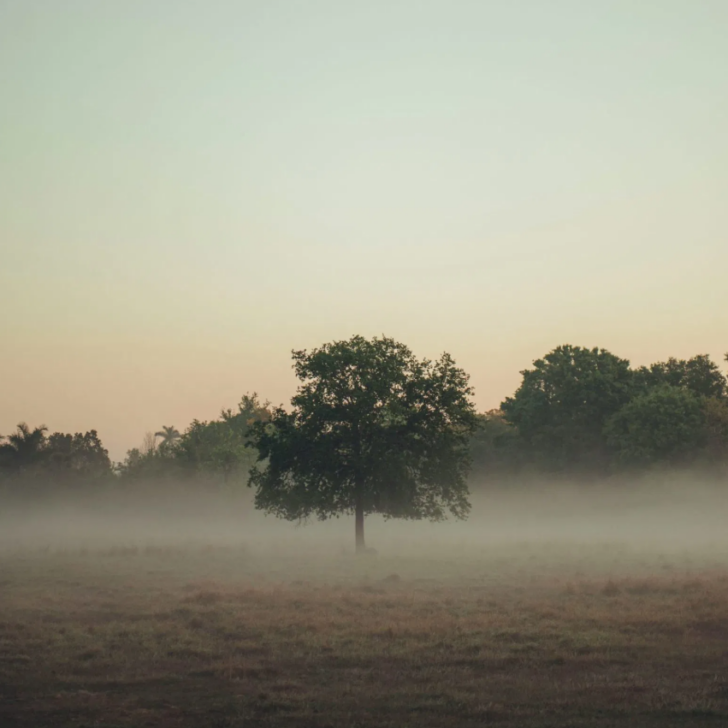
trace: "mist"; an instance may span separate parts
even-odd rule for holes
[[[728,548],[728,492],[721,480],[701,472],[677,472],[638,478],[615,478],[602,483],[565,481],[544,478],[470,484],[472,510],[466,520],[448,519],[439,523],[384,518],[376,514],[366,516],[366,539],[381,558],[447,559],[457,557],[476,558],[485,552],[525,546],[558,545],[578,551],[586,546],[607,545],[664,552],[710,550],[717,556]],[[8,500],[0,510],[0,550],[53,551],[123,547],[244,547],[251,553],[264,555],[318,553],[342,556],[353,554],[354,517],[288,522],[255,510],[252,491],[205,493],[191,487],[147,484],[147,492],[64,494],[56,498]]]

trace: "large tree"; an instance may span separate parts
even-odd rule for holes
[[[523,444],[516,428],[506,420],[502,410],[493,410],[478,415],[478,427],[472,436],[470,446],[472,461],[472,474],[482,482],[490,478],[501,478],[505,475],[517,473],[524,464]]]
[[[728,383],[717,365],[712,361],[708,355],[698,355],[685,361],[670,357],[666,362],[655,363],[647,367],[641,367],[635,371],[635,380],[638,388],[643,391],[650,388],[667,385],[686,389],[699,396],[708,397],[724,397],[728,389]]]
[[[255,456],[247,444],[247,435],[252,422],[270,418],[269,403],[260,401],[257,393],[243,395],[236,410],[228,408],[221,411],[218,419],[207,421],[194,420],[181,435],[172,427],[166,427],[153,435],[149,432],[145,439],[146,444],[128,451],[125,459],[117,469],[122,478],[128,482],[197,480],[208,485],[225,483],[229,485],[244,484]],[[158,448],[154,446],[156,436],[165,438]]]
[[[0,464],[5,466],[14,471],[37,465],[43,460],[46,441],[46,433],[48,428],[44,425],[31,429],[25,422],[21,422],[17,427],[15,432],[3,438],[7,441],[0,446]]]
[[[193,472],[220,475],[225,483],[246,477],[255,457],[248,446],[248,433],[254,422],[266,422],[270,417],[269,403],[260,401],[257,393],[243,395],[236,410],[226,409],[221,410],[219,419],[210,421],[194,420],[176,444],[173,455],[177,465],[189,473]]]
[[[607,453],[602,432],[605,422],[631,398],[634,389],[633,374],[628,361],[620,358],[604,349],[591,349],[565,345],[558,347],[533,363],[533,368],[522,371],[522,383],[513,396],[505,399],[501,408],[507,420],[515,426],[537,464],[554,470],[575,469],[602,469],[607,464]]]
[[[107,450],[103,445],[96,430],[91,430],[85,433],[70,434],[57,432],[48,437],[45,448],[47,468],[50,473],[70,479],[76,480],[80,479],[95,480],[110,476],[112,472],[112,466]]]
[[[172,447],[181,437],[180,432],[173,426],[162,426],[162,430],[153,433],[155,438],[161,438],[160,447],[166,449]]]
[[[629,466],[647,466],[660,463],[677,465],[692,461],[708,442],[709,434],[707,427],[705,404],[706,400],[687,388],[665,384],[654,387],[633,399],[610,418],[605,427],[606,440],[613,452],[617,463]]]
[[[468,375],[445,353],[437,361],[419,360],[406,346],[386,337],[370,339],[355,335],[350,340],[329,343],[311,351],[293,351],[294,370],[301,383],[288,411],[280,407],[273,411],[271,421],[252,424],[250,441],[258,450],[258,464],[252,471],[248,482],[256,491],[256,507],[292,521],[316,515],[320,520],[346,513],[355,515],[355,541],[357,553],[365,550],[364,517],[375,512],[389,518],[442,520],[448,512],[463,519],[469,510],[466,476],[469,463],[469,438],[477,423]]]

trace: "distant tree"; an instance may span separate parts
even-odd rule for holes
[[[247,467],[252,461],[251,453],[246,447],[245,437],[234,430],[224,419],[209,421],[194,420],[181,438],[174,455],[176,461],[188,474],[209,475],[220,475],[225,483],[239,470],[247,474]]]
[[[252,395],[248,394],[243,395],[238,405],[237,411],[233,411],[232,409],[222,410],[221,415],[221,419],[228,423],[233,425],[239,432],[247,434],[248,429],[256,422],[264,422],[270,420],[271,416],[270,401],[261,401],[256,391]]]
[[[728,397],[710,397],[705,399],[703,409],[705,415],[707,458],[713,463],[719,463],[728,464]]]
[[[109,476],[112,472],[112,465],[107,451],[104,447],[95,429],[84,433],[69,434],[57,432],[48,437],[45,445],[46,461],[47,470],[57,476],[76,479],[98,479]]]
[[[120,478],[128,484],[133,483],[147,485],[151,482],[164,480],[179,475],[175,467],[171,451],[166,448],[157,447],[157,437],[154,432],[149,431],[144,434],[140,446],[127,451],[125,459],[115,465],[115,471]]]
[[[162,430],[154,433],[155,438],[163,438],[160,444],[160,448],[168,449],[174,445],[181,437],[180,432],[173,426],[163,426]]]
[[[294,369],[301,384],[292,400],[292,410],[274,409],[270,422],[256,422],[251,429],[251,442],[258,450],[259,465],[252,470],[248,483],[256,489],[256,507],[292,521],[316,515],[320,519],[354,513],[356,552],[365,551],[364,517],[374,512],[389,518],[443,520],[447,511],[462,519],[469,512],[466,477],[469,460],[469,438],[476,425],[476,414],[470,399],[472,393],[467,376],[446,353],[438,361],[418,360],[406,346],[386,337],[370,339],[355,336],[349,340],[330,343],[312,351],[293,351]]]
[[[652,388],[633,399],[611,417],[605,427],[605,436],[618,464],[630,466],[646,466],[658,463],[677,464],[689,462],[694,459],[707,442],[706,417],[703,398],[686,388],[672,385],[661,385]]]
[[[142,442],[140,450],[142,454],[147,455],[152,455],[156,453],[158,449],[157,444],[156,436],[151,431],[147,431],[144,436]]]
[[[194,420],[178,441],[174,451],[174,459],[177,465],[187,472],[211,476],[221,476],[224,483],[230,482],[239,477],[247,477],[248,472],[255,459],[255,455],[248,445],[248,434],[252,425],[256,422],[267,422],[270,418],[270,404],[259,400],[257,393],[242,396],[236,411],[231,409],[222,409],[219,419],[211,421]]]
[[[181,476],[183,474],[175,466],[174,460],[159,449],[153,449],[143,446],[139,448],[133,448],[127,451],[125,459],[115,465],[115,471],[120,478],[127,483],[146,484],[153,482],[159,482]]]
[[[15,432],[3,438],[7,441],[0,445],[0,464],[14,471],[38,465],[43,461],[46,439],[46,433],[48,428],[44,425],[31,429],[25,422],[21,422],[17,427]]]
[[[471,436],[470,447],[472,462],[472,472],[473,476],[486,479],[515,473],[519,471],[525,463],[522,442],[517,428],[506,420],[504,413],[499,408],[482,414],[477,414],[478,426]]]
[[[125,460],[116,466],[117,472],[126,483],[141,482],[150,484],[193,482],[199,485],[244,483],[256,455],[247,444],[247,437],[251,424],[256,421],[263,421],[270,418],[269,403],[261,401],[255,393],[243,395],[236,409],[223,409],[218,419],[208,421],[194,420],[181,435],[174,427],[165,427],[157,433],[147,433],[141,446],[128,451]],[[163,442],[157,447],[158,437],[163,437]]]
[[[633,392],[633,374],[628,361],[599,348],[590,349],[566,345],[558,347],[533,363],[533,368],[522,371],[522,383],[514,395],[505,399],[501,407],[507,421],[516,426],[532,458],[543,467],[553,470],[605,468],[607,463],[607,454],[602,431],[607,420],[629,401]]]
[[[635,380],[638,387],[643,391],[652,387],[666,385],[685,388],[698,395],[706,397],[724,397],[728,390],[728,383],[717,365],[711,361],[708,355],[699,355],[687,360],[669,359],[665,362],[659,362],[646,367],[641,367],[635,371]]]

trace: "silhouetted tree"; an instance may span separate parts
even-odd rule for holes
[[[607,453],[602,432],[605,422],[631,399],[634,389],[633,374],[628,361],[599,348],[589,349],[566,345],[558,347],[541,359],[534,361],[533,368],[522,371],[522,383],[514,395],[505,399],[501,407],[507,421],[516,426],[520,435],[535,461],[545,468],[555,470],[578,469],[603,469],[607,463]]]
[[[627,465],[644,466],[660,463],[683,464],[694,459],[700,450],[707,443],[706,416],[703,407],[704,399],[687,388],[669,385],[661,385],[652,388],[633,399],[610,418],[605,427],[605,435],[607,442],[614,452],[618,463]]]
[[[717,365],[711,361],[708,355],[699,355],[687,360],[679,360],[671,357],[665,362],[659,362],[646,367],[641,367],[635,371],[635,380],[638,388],[644,390],[654,387],[666,385],[685,388],[697,395],[708,397],[720,397],[725,396],[728,389],[728,383]]]
[[[705,417],[707,458],[712,464],[721,463],[728,464],[728,397],[710,397],[705,400],[703,406]]]
[[[165,427],[155,434],[147,433],[142,446],[128,451],[125,460],[116,467],[123,481],[130,482],[164,482],[198,481],[206,484],[220,482],[233,483],[237,480],[244,482],[256,455],[247,445],[247,435],[252,423],[270,418],[269,403],[260,401],[256,393],[242,396],[236,410],[223,408],[218,419],[208,421],[194,420],[182,435],[173,427]],[[156,437],[164,437],[160,446],[156,448]]]
[[[161,448],[169,448],[175,444],[181,437],[180,432],[173,426],[163,426],[161,431],[154,433],[155,438],[162,438],[160,445]]]
[[[112,472],[112,465],[107,451],[104,447],[95,429],[84,433],[67,434],[57,432],[48,437],[45,445],[46,463],[46,469],[54,475],[63,477],[67,479],[99,479],[109,476]]]
[[[478,426],[473,433],[470,442],[473,475],[485,479],[502,476],[508,474],[514,474],[520,470],[525,463],[522,440],[516,427],[507,421],[504,414],[501,410],[496,409],[477,416]]]
[[[0,465],[16,471],[40,464],[44,456],[44,447],[48,428],[44,425],[32,429],[24,422],[20,422],[15,432],[5,437],[6,442],[0,445]]]
[[[250,441],[257,447],[260,465],[252,470],[248,484],[256,489],[255,506],[289,520],[303,519],[315,514],[320,520],[352,512],[355,516],[355,542],[358,553],[364,550],[364,517],[371,512],[397,518],[442,520],[447,511],[462,519],[469,512],[466,477],[469,460],[469,437],[476,425],[476,414],[470,399],[472,393],[467,376],[446,353],[438,361],[418,360],[406,346],[387,337],[368,339],[356,335],[349,340],[330,343],[312,351],[293,351],[295,373],[302,383],[293,399],[291,413],[277,407],[270,421],[253,424]]]
[[[255,459],[255,455],[248,446],[248,434],[252,425],[256,422],[264,422],[269,420],[271,415],[269,402],[260,402],[258,394],[242,396],[236,412],[231,409],[222,410],[219,419],[211,421],[194,420],[179,440],[174,450],[174,459],[178,466],[190,473],[195,472],[201,474],[220,475],[225,483],[238,476],[247,477],[248,471]]]

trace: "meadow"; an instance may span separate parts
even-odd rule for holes
[[[506,537],[494,527],[490,538],[458,538],[458,529],[426,531],[447,536],[415,539],[390,522],[376,531],[379,554],[355,557],[348,548],[349,523],[320,539],[315,528],[281,531],[266,539],[242,531],[222,538],[191,538],[184,529],[170,529],[155,539],[98,531],[93,539],[37,538],[33,543],[5,538],[0,547],[0,725],[67,728],[162,726],[169,728],[259,726],[524,726],[728,726],[728,549],[706,515],[704,538],[651,539],[608,538],[606,526],[593,537],[552,526],[548,533],[525,528]]]

